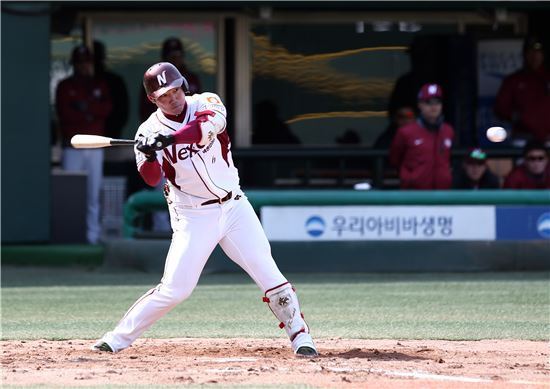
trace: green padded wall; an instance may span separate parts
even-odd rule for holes
[[[50,231],[50,124],[49,83],[50,35],[50,19],[48,3],[35,3],[21,4],[3,3],[1,23],[2,92],[1,97],[1,176],[2,191],[1,195],[2,211],[1,233],[2,243],[23,242],[41,242],[49,240]]]

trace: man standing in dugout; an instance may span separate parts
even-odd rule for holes
[[[56,107],[63,148],[62,161],[62,166],[65,171],[85,171],[87,175],[87,214],[86,218],[88,243],[97,244],[101,236],[100,214],[100,194],[103,177],[104,150],[100,148],[94,149],[75,149],[71,147],[70,140],[75,134],[106,135],[106,120],[112,110],[113,105],[110,89],[105,79],[95,74],[94,67],[94,57],[88,46],[80,45],[73,49],[71,58],[74,74],[60,82],[56,91]]]
[[[545,55],[542,41],[535,36],[530,36],[525,39],[523,47],[523,56],[524,60],[523,67],[505,78],[497,94],[494,109],[497,116],[503,120],[509,121],[512,125],[512,144],[517,147],[524,147],[528,141],[533,140],[543,143],[550,142],[550,72],[545,65]]]
[[[418,106],[420,114],[416,121],[399,128],[392,142],[390,150],[390,162],[399,169],[400,189],[418,189],[423,190],[450,189],[452,184],[451,167],[451,149],[454,136],[454,130],[449,124],[445,123],[442,111],[443,90],[438,84],[424,84],[418,94]]]
[[[166,181],[164,193],[167,201],[173,233],[161,283],[143,295],[127,312],[112,332],[107,333],[91,347],[94,351],[117,352],[129,347],[144,331],[178,304],[190,296],[211,253],[218,243],[231,259],[247,272],[264,293],[263,298],[287,333],[296,356],[315,357],[318,353],[300,308],[297,296],[292,286],[279,270],[272,256],[269,243],[253,208],[240,188],[238,172],[232,161],[229,138],[226,131],[226,110],[219,97],[213,93],[204,93],[185,96],[189,89],[186,80],[175,66],[167,62],[161,62],[150,67],[144,74],[144,86],[148,97],[158,108],[139,128],[135,138],[137,142],[135,150],[138,171],[148,185],[156,186],[164,174]]]

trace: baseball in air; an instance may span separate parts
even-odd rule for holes
[[[502,127],[491,127],[487,129],[486,134],[487,138],[492,142],[503,142],[507,137],[507,131]]]

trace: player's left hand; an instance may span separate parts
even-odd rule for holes
[[[152,149],[156,151],[160,151],[167,147],[171,145],[175,142],[175,139],[173,135],[165,135],[159,134],[155,136],[151,145]]]
[[[201,122],[201,123],[209,120],[209,116],[215,116],[215,112],[210,110],[202,110],[204,111],[199,111],[195,112],[195,116],[197,121]]]

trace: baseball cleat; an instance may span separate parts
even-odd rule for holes
[[[308,346],[301,346],[295,351],[296,356],[300,357],[304,357],[313,358],[319,356],[318,352],[313,348]]]
[[[106,342],[102,341],[97,341],[91,348],[91,350],[97,352],[108,352],[112,353],[114,352],[112,348]]]

